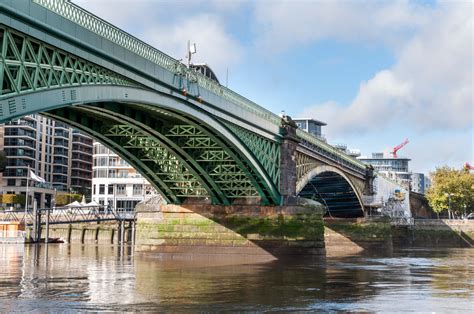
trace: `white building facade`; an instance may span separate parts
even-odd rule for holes
[[[386,156],[382,153],[373,153],[371,158],[369,157],[358,157],[359,160],[365,163],[373,166],[375,170],[389,179],[395,181],[409,191],[410,189],[412,177],[412,174],[409,170],[409,163],[410,159],[402,157],[395,158],[391,156]]]
[[[93,168],[92,191],[92,200],[104,206],[110,206],[119,210],[124,210],[129,211],[133,210],[138,203],[157,194],[155,190],[135,169],[113,152],[103,145],[98,142],[94,142],[93,147]]]

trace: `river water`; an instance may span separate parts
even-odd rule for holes
[[[27,246],[0,244],[0,312],[19,311],[65,311],[69,310],[94,311],[100,310],[117,311],[224,311],[329,311],[333,310],[391,312],[395,311],[452,312],[474,312],[474,249],[428,250],[400,250],[384,256],[366,256],[328,257],[306,260],[277,261],[253,264],[239,264],[235,257],[218,256],[208,257],[176,256],[145,256],[134,253],[130,247],[56,244]]]

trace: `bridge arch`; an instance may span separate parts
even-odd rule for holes
[[[68,124],[91,135],[113,150],[132,165],[153,184],[169,203],[179,204],[189,197],[209,197],[214,204],[230,204],[235,198],[260,197],[262,204],[279,204],[280,198],[276,183],[271,178],[250,148],[222,121],[200,107],[200,103],[191,99],[187,100],[168,94],[135,87],[104,85],[91,85],[63,88],[45,89],[2,99],[0,105],[4,108],[11,103],[22,103],[24,110],[15,115],[0,117],[0,121],[5,121],[28,114],[39,113]]]
[[[358,188],[345,173],[336,167],[328,165],[320,165],[307,173],[298,181],[296,191],[298,196],[313,199],[322,203],[328,209],[328,215],[335,217],[342,217],[346,218],[359,217],[363,217],[364,213],[363,208],[363,203]]]

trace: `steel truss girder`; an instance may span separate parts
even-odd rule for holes
[[[153,162],[148,162],[141,160],[131,152],[129,150],[125,149],[117,142],[112,139],[105,136],[101,131],[102,124],[97,119],[84,115],[80,115],[76,112],[70,109],[60,108],[42,114],[56,120],[63,122],[86,132],[100,141],[123,158],[127,162],[133,165],[141,174],[145,176],[149,181],[162,196],[167,203],[181,204],[181,199],[168,186],[157,173],[157,165]]]
[[[232,199],[242,197],[254,197],[259,195],[253,184],[246,174],[227,151],[216,140],[206,133],[195,123],[188,121],[181,122],[194,124],[173,124],[171,127],[165,126],[166,121],[162,121],[155,115],[149,113],[143,114],[141,110],[134,110],[130,104],[127,108],[124,104],[100,104],[89,110],[101,110],[108,115],[116,115],[122,119],[126,119],[130,123],[139,124],[141,128],[145,129],[156,137],[157,137],[172,149],[174,153],[181,156],[195,167],[202,177],[212,188],[209,192],[214,198],[218,197],[217,202],[226,204],[230,204],[228,199]],[[222,163],[228,166],[226,172],[231,172],[240,181],[228,180],[228,173],[222,173]],[[175,119],[184,120],[182,116],[169,112],[166,115]],[[205,158],[210,155],[212,158]]]
[[[146,112],[149,115],[159,114],[170,115],[182,121],[185,124],[180,126],[181,130],[175,127],[170,128],[166,136],[170,138],[179,137],[184,141],[192,135],[209,137],[225,153],[226,158],[229,162],[223,164],[229,164],[232,160],[235,167],[232,173],[237,174],[245,175],[249,185],[254,187],[256,190],[249,194],[250,188],[246,189],[239,193],[234,193],[231,195],[226,194],[227,198],[260,197],[263,204],[274,203],[279,204],[280,199],[277,190],[274,186],[265,186],[264,180],[257,175],[258,171],[243,157],[241,152],[233,146],[233,144],[227,138],[223,139],[219,138],[219,133],[212,129],[213,126],[209,126],[182,112],[174,112],[174,111],[143,104],[134,104],[134,107],[138,110]],[[212,169],[209,172],[216,182],[230,184],[234,184],[228,180],[217,178],[228,173],[223,173],[208,167],[205,169]],[[187,127],[183,129],[181,126],[192,126],[197,129],[192,131],[192,128]],[[196,160],[202,159],[203,155],[202,153]],[[217,163],[216,167],[220,166],[223,163]],[[196,153],[189,152],[196,157]],[[213,159],[208,161],[217,162]],[[220,124],[217,120],[215,123]]]
[[[247,146],[269,175],[275,185],[279,187],[280,177],[280,143],[263,137],[256,134],[236,125],[226,121],[225,125]]]
[[[0,24],[0,96],[16,95],[38,90],[73,86],[90,85],[107,85],[140,86],[135,82],[104,68],[75,56],[62,50],[44,43],[27,35]]]
[[[329,215],[339,217],[360,217],[364,214],[361,203],[360,203],[355,191],[354,191],[349,183],[344,177],[334,172],[326,171],[312,178],[298,195],[305,198],[314,199],[322,203],[327,207]]]
[[[116,125],[106,136],[130,135],[127,141],[123,143],[124,148],[138,150],[137,153],[140,159],[154,161],[159,160],[164,161],[168,160],[172,162],[166,164],[162,169],[167,170],[158,173],[168,178],[163,180],[165,182],[177,182],[181,183],[187,180],[201,183],[202,187],[206,189],[206,194],[211,196],[213,203],[219,203],[230,204],[225,196],[211,179],[205,170],[200,167],[198,163],[181,148],[161,133],[155,128],[144,123],[142,118],[135,115],[132,117],[126,114],[113,111],[121,108],[125,104],[98,104],[95,106],[77,106],[79,110],[112,118],[123,125]],[[149,120],[149,116],[141,115],[145,117]],[[138,127],[140,134],[136,134]],[[129,114],[134,111],[128,110]],[[178,177],[177,174],[183,174]]]
[[[156,173],[162,175],[162,181],[168,184],[170,190],[176,191],[176,195],[190,197],[204,197],[209,195],[210,188],[201,180],[199,175],[194,171],[186,161],[174,155],[169,147],[163,147],[159,141],[136,124],[132,125],[125,124],[130,122],[111,115],[106,112],[102,112],[99,110],[92,110],[85,107],[77,107],[78,112],[88,113],[105,120],[113,121],[113,123],[120,123],[104,129],[104,135],[109,138],[116,138],[123,148],[127,150],[144,162],[155,163],[158,167]]]

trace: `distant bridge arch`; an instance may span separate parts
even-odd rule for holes
[[[297,181],[297,194],[302,197],[316,200],[323,204],[328,209],[328,215],[336,217],[363,217],[364,213],[363,208],[363,204],[361,196],[363,188],[354,183],[348,175],[335,166],[327,165],[319,165],[308,172]]]

